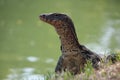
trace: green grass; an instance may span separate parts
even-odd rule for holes
[[[111,79],[108,77],[114,78],[114,80],[118,80],[120,77],[120,75],[117,73],[120,73],[119,71],[113,71],[112,72],[111,68],[108,68],[112,65],[116,65],[118,62],[120,66],[120,52],[113,52],[117,55],[116,59],[117,58],[116,64],[115,62],[114,64],[110,62],[106,63],[105,64],[102,60],[101,64],[103,65],[100,65],[100,70],[97,71],[93,69],[95,68],[92,67],[92,65],[90,61],[86,61],[88,62],[85,64],[84,72],[81,72],[81,74],[75,75],[73,75],[69,72],[65,72],[61,74],[51,73],[53,72],[48,72],[45,76],[45,80],[96,80]],[[109,69],[111,72],[109,73]],[[119,65],[118,67],[120,68]],[[114,70],[114,68],[112,69]],[[108,70],[106,70],[107,68]]]

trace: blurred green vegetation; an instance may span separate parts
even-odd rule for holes
[[[56,12],[65,13],[69,15],[72,19],[76,27],[76,31],[78,35],[79,41],[83,44],[87,44],[93,42],[100,44],[99,43],[99,39],[97,39],[103,35],[102,28],[103,30],[106,25],[107,21],[112,21],[114,23],[113,26],[115,29],[115,35],[117,35],[117,38],[115,39],[114,35],[110,44],[109,48],[113,49],[114,48],[120,48],[120,43],[119,41],[120,37],[118,37],[120,33],[120,8],[120,0],[75,0],[45,0],[0,0],[0,65],[0,79],[4,78],[10,73],[10,69],[15,68],[19,68],[32,67],[36,69],[36,73],[40,73],[42,74],[48,71],[49,69],[53,71],[56,64],[58,58],[61,53],[59,48],[60,44],[58,37],[54,29],[51,25],[45,23],[39,20],[39,15],[43,13],[49,13]],[[33,63],[26,60],[27,56],[28,58],[30,56],[34,56],[39,58],[38,62],[33,62]],[[55,60],[54,62],[49,64],[44,62],[46,61],[45,60],[50,58]]]

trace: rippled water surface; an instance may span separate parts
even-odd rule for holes
[[[0,0],[0,80],[45,80],[45,78],[44,74],[46,74],[49,72],[54,72],[54,69],[56,65],[58,59],[61,54],[60,49],[60,42],[57,34],[52,26],[43,22],[39,20],[39,14],[46,13],[56,12],[65,13],[71,17],[75,25],[75,26],[79,41],[90,49],[94,51],[99,54],[106,54],[112,51],[116,50],[120,50],[120,0],[91,0],[93,1],[87,0],[76,0],[78,1],[73,0],[67,1],[69,0],[62,0],[58,1],[54,0],[34,0],[36,1],[30,0]]]

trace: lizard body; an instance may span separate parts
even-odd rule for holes
[[[101,59],[100,56],[90,50],[84,46],[79,43],[76,33],[74,25],[72,21],[69,16],[65,15],[67,14],[56,13],[53,13],[49,14],[44,14],[40,15],[40,19],[45,22],[52,25],[52,27],[53,25],[56,31],[59,36],[61,43],[61,50],[62,54],[59,59],[56,67],[55,72],[60,73],[63,71],[69,71],[74,74],[76,74],[80,73],[83,68],[84,70],[84,67],[87,61],[88,60],[92,62],[92,66],[96,69],[98,69],[98,63],[99,63]]]

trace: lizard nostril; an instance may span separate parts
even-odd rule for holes
[[[42,17],[45,17],[45,15],[42,15]]]
[[[43,14],[43,15],[38,16],[41,18],[45,18],[46,15]]]

